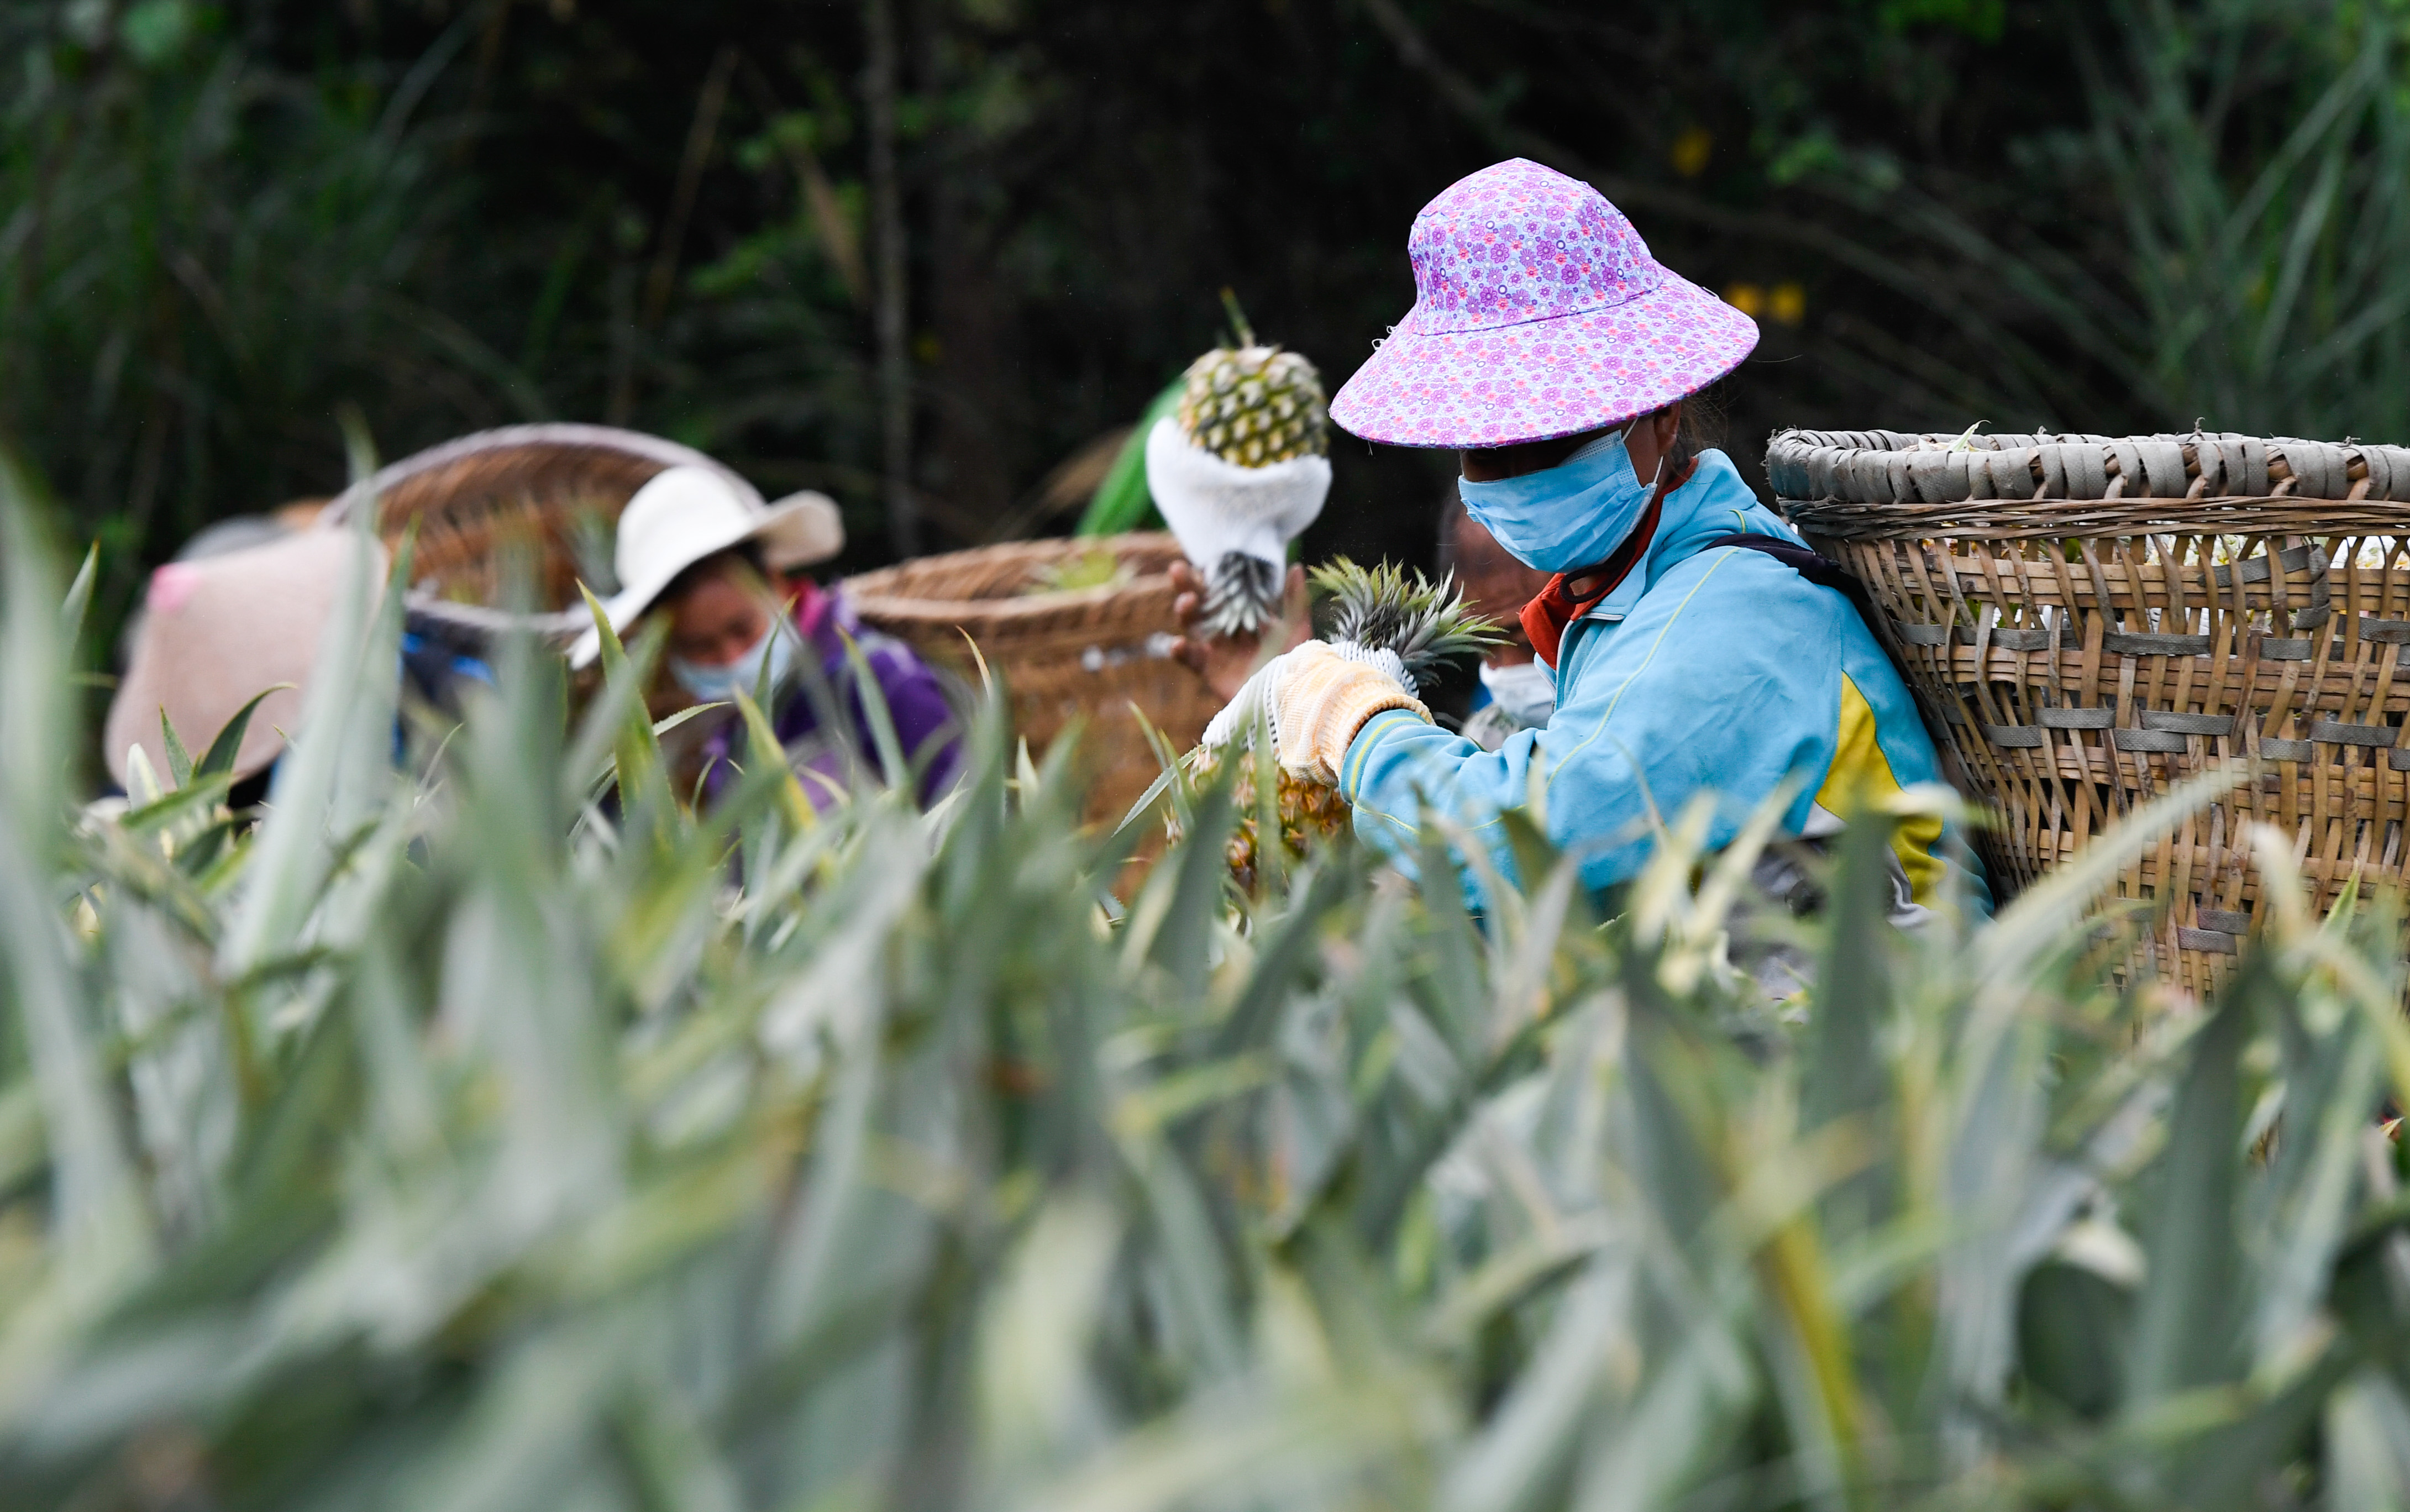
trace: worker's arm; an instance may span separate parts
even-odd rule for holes
[[[1568,647],[1557,710],[1545,729],[1517,733],[1493,753],[1401,712],[1376,715],[1351,741],[1340,777],[1361,836],[1403,860],[1410,860],[1426,806],[1471,833],[1508,878],[1515,877],[1498,815],[1535,801],[1549,840],[1580,860],[1584,882],[1594,890],[1630,879],[1646,864],[1656,822],[1671,823],[1695,794],[1711,790],[1721,798],[1708,844],[1722,845],[1788,775],[1798,774],[1811,790],[1831,760],[1838,688],[1830,594],[1822,594],[1776,563],[1730,560],[1755,554],[1723,551],[1682,563],[1617,627],[1585,626]],[[1789,821],[1803,823],[1810,799],[1803,792]]]

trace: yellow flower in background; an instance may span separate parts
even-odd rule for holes
[[[1774,286],[1766,308],[1772,319],[1783,325],[1795,326],[1804,322],[1806,299],[1803,286],[1795,282],[1786,282]]]
[[[1739,283],[1728,286],[1721,294],[1724,301],[1754,320],[1764,312],[1766,303],[1764,291],[1754,283]]]
[[[1714,139],[1712,134],[1703,127],[1693,125],[1680,134],[1674,142],[1669,154],[1671,164],[1678,174],[1686,178],[1694,178],[1704,171],[1711,157]]]

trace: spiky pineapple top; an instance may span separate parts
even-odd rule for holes
[[[1237,346],[1220,346],[1200,356],[1189,366],[1175,418],[1189,441],[1232,464],[1252,469],[1270,466],[1302,456],[1328,454],[1328,403],[1314,365],[1300,354],[1259,342],[1228,291],[1224,291]]]
[[[1445,663],[1480,653],[1505,641],[1506,635],[1496,623],[1468,609],[1450,574],[1434,585],[1418,571],[1409,572],[1386,563],[1368,569],[1341,557],[1313,572],[1312,583],[1333,600],[1332,641],[1395,653],[1405,670],[1410,693],[1417,691],[1421,680]]]

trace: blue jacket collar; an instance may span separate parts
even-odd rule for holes
[[[1691,479],[1665,496],[1653,543],[1646,557],[1585,618],[1614,622],[1624,619],[1655,580],[1677,563],[1696,554],[1706,542],[1737,531],[1770,533],[1796,541],[1795,532],[1756,499],[1727,455],[1718,449],[1702,450]]]

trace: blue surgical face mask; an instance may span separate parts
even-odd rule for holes
[[[1459,490],[1468,514],[1517,560],[1537,570],[1555,574],[1601,563],[1631,534],[1644,511],[1656,479],[1638,480],[1625,443],[1627,429],[1588,444],[1556,467],[1513,478],[1482,483],[1459,478]]]
[[[767,664],[767,685],[775,691],[792,664],[794,636],[775,617],[760,640],[730,662],[720,665],[702,664],[671,655],[667,660],[672,676],[690,695],[704,702],[729,702],[740,691],[751,695],[762,685],[762,669]]]

